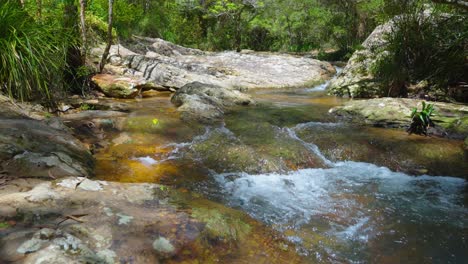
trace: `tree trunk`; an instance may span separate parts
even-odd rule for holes
[[[242,24],[241,18],[243,10],[243,8],[235,15],[235,19],[236,29],[234,38],[235,43],[234,44],[235,47],[234,47],[237,52],[240,52],[241,50],[242,38],[242,32],[241,26],[242,28],[241,22]]]
[[[144,5],[144,12],[145,14],[148,13],[148,12],[150,8],[150,0],[145,0]]]
[[[102,72],[106,63],[109,52],[112,42],[112,33],[113,13],[113,6],[114,0],[109,0],[108,19],[108,25],[107,44],[101,59],[100,68],[100,72]]]
[[[83,62],[84,64],[86,60],[87,46],[86,27],[85,21],[86,1],[87,0],[80,0],[80,18],[81,26],[82,44],[82,48],[81,53]]]

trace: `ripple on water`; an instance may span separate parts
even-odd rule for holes
[[[466,245],[464,234],[468,223],[468,211],[463,201],[466,182],[460,178],[425,176],[415,177],[392,171],[387,168],[360,162],[337,162],[333,167],[324,169],[304,169],[285,174],[266,174],[252,175],[244,173],[219,174],[214,176],[228,200],[231,206],[240,207],[252,216],[269,224],[284,232],[292,241],[302,246],[307,254],[322,252],[330,258],[351,261],[361,261],[375,257],[373,248],[387,247],[380,254],[395,254],[401,250],[399,244],[416,247],[422,261],[426,257],[436,258],[446,256],[439,260],[447,260],[451,254],[454,261],[467,256],[463,249]],[[436,238],[454,240],[456,245],[442,245]],[[443,238],[449,229],[451,233],[448,238]],[[418,232],[422,231],[426,233],[424,238]],[[313,237],[318,240],[306,243]]]

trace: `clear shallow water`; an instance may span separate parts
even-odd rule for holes
[[[242,210],[280,232],[288,239],[296,244],[299,252],[311,262],[330,263],[465,263],[468,258],[467,241],[468,230],[467,183],[461,178],[431,176],[425,175],[416,177],[408,175],[412,168],[435,175],[447,175],[466,176],[467,166],[463,156],[461,141],[405,135],[403,131],[377,128],[359,127],[342,123],[327,114],[329,108],[342,103],[342,99],[326,96],[323,91],[324,86],[307,89],[281,90],[259,90],[253,95],[260,104],[255,107],[242,107],[227,114],[225,124],[213,127],[202,127],[181,122],[172,105],[161,98],[143,100],[136,103],[121,133],[110,137],[128,137],[123,144],[114,144],[97,153],[98,163],[97,176],[102,179],[132,182],[160,182],[197,191],[209,198]],[[227,152],[239,150],[253,160],[258,155],[265,159],[274,158],[274,151],[296,143],[323,162],[321,166],[313,167],[302,166],[279,173],[246,173],[236,169],[222,174],[218,169],[238,160]],[[208,152],[199,152],[199,145],[207,142]],[[280,155],[294,159],[285,149]],[[217,159],[205,159],[208,154],[214,154]],[[220,141],[211,140],[218,135],[223,135]],[[159,124],[155,126],[151,121],[158,117]],[[228,143],[234,147],[223,148]]]
[[[374,247],[385,246],[390,255],[397,254],[400,247],[417,241],[417,251],[425,251],[414,260],[422,261],[442,255],[439,261],[449,261],[460,262],[467,257],[465,235],[468,220],[468,211],[464,204],[465,181],[459,178],[423,176],[417,177],[391,171],[384,167],[380,167],[367,163],[347,161],[334,163],[331,168],[321,169],[304,169],[285,174],[264,174],[254,175],[242,173],[233,173],[213,175],[229,205],[243,209],[253,217],[271,225],[285,233],[290,240],[298,244],[305,254],[316,260],[367,261],[376,256],[371,253]],[[309,243],[311,238],[318,243],[312,247]],[[453,245],[448,246],[444,239],[452,240]],[[449,230],[453,232],[460,231],[461,233],[446,234]],[[426,235],[430,236],[433,241],[427,240]],[[315,235],[306,234],[310,232]]]

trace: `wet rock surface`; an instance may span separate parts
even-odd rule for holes
[[[422,100],[398,98],[379,98],[367,100],[356,100],[350,101],[344,105],[333,108],[329,111],[332,114],[350,120],[380,127],[392,127],[405,128],[409,126],[410,120],[409,116],[413,108],[417,107],[419,111],[422,106]],[[432,119],[435,124],[435,128],[430,128],[429,133],[435,135],[454,138],[463,139],[468,136],[468,106],[461,104],[454,104],[450,103],[434,102],[435,111]]]
[[[302,259],[296,255],[293,245],[277,237],[274,233],[243,213],[206,200],[194,194],[184,193],[161,185],[151,184],[128,184],[94,181],[83,178],[72,177],[51,182],[33,180],[17,180],[1,187],[0,204],[2,208],[15,208],[15,213],[8,215],[0,215],[1,220],[9,223],[8,227],[0,229],[0,262],[35,263],[41,261],[45,263],[119,263],[123,262],[144,263],[158,263],[162,261],[171,263],[214,262],[225,262],[248,263],[256,262],[283,263],[299,263]]]
[[[393,171],[400,171],[412,175],[448,175],[465,178],[468,170],[468,164],[464,155],[463,144],[460,140],[449,140],[441,138],[425,137],[414,135],[409,136],[405,131],[372,127],[361,127],[357,125],[341,123],[325,123],[311,122],[296,126],[294,130],[300,138],[307,142],[313,143],[317,145],[325,157],[333,162],[355,161],[366,162],[389,168]]]

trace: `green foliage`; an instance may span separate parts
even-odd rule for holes
[[[91,12],[87,12],[85,22],[88,29],[88,31],[92,31],[96,34],[101,41],[105,39],[107,36],[108,23],[105,20],[105,18],[98,17],[98,16]],[[117,33],[115,29],[114,29],[112,33],[113,33],[113,37],[115,38],[117,37]],[[87,33],[90,34],[89,32]]]
[[[130,36],[134,27],[143,17],[143,10],[132,1],[122,0],[124,1],[114,1],[114,19],[113,26],[117,31],[119,35],[125,38]],[[108,13],[108,0],[94,0],[89,2],[88,9],[90,13],[101,20],[100,27],[107,33],[107,22],[106,24]],[[105,30],[103,26],[106,26]]]
[[[79,109],[82,111],[93,110],[95,110],[95,106],[84,103],[82,104],[81,104]]]
[[[185,0],[152,0],[144,1],[122,0],[117,2],[115,10],[115,27],[120,37],[124,39],[134,34],[161,38],[181,45],[211,50],[235,50],[243,49],[302,52],[317,49],[331,48],[340,50],[339,59],[348,58],[356,46],[362,42],[382,18],[383,0],[358,1],[352,0],[329,0],[325,1],[315,0],[209,0],[205,1]],[[89,6],[89,12],[103,22],[107,16],[107,0],[92,0]]]
[[[16,98],[21,100],[25,100],[37,97],[48,100],[52,98],[53,92],[63,89],[62,81],[66,60],[67,49],[69,44],[72,40],[61,27],[60,20],[55,19],[50,21],[36,21],[29,15],[27,11],[21,8],[17,1],[0,1],[0,90],[11,97]]]
[[[410,134],[426,135],[427,137],[427,130],[429,126],[434,126],[433,121],[432,123],[431,116],[433,115],[434,109],[434,105],[432,104],[426,104],[423,100],[422,105],[422,110],[418,112],[417,108],[413,108],[412,112],[410,116],[411,118],[411,122],[410,126],[407,131]]]
[[[393,31],[386,36],[389,43],[382,48],[382,55],[373,67],[372,71],[376,77],[384,83],[388,90],[382,92],[389,96],[407,96],[407,85],[417,83],[426,79],[432,87],[446,88],[451,84],[463,79],[468,69],[465,63],[468,34],[468,25],[466,21],[466,14],[449,13],[441,12],[435,5],[430,9],[428,5],[422,5],[420,1],[405,6],[403,14],[394,20]]]
[[[0,229],[5,229],[10,227],[10,224],[7,222],[0,222]]]

